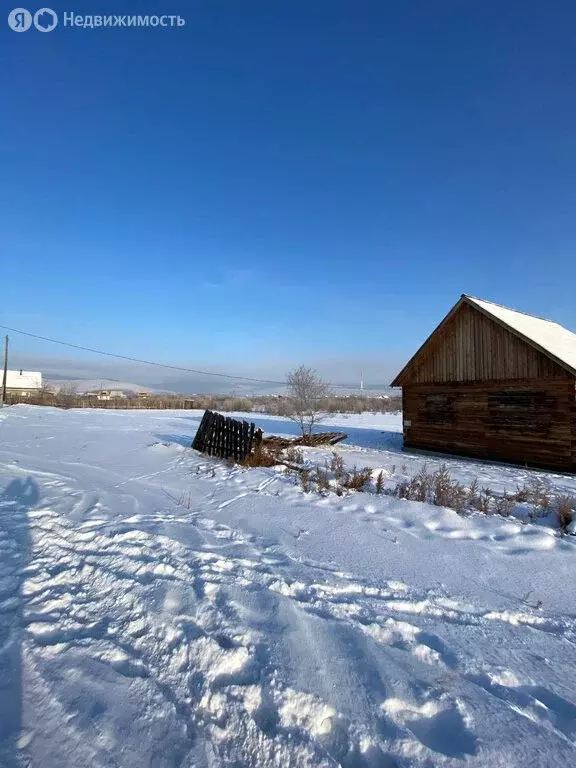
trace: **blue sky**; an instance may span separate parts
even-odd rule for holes
[[[129,355],[255,375],[277,376],[299,362],[311,363],[333,380],[350,381],[363,366],[375,381],[389,380],[463,292],[549,317],[576,330],[574,283],[576,276],[576,7],[573,2],[423,0],[384,4],[381,0],[210,0],[162,3],[52,4],[57,13],[180,13],[188,23],[177,29],[70,29],[14,34],[3,21],[0,60],[0,250],[3,289],[0,323],[45,335]],[[13,335],[14,354],[29,362],[85,356]]]

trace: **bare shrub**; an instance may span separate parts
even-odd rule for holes
[[[383,470],[380,470],[380,471],[377,476],[376,483],[376,493],[380,495],[383,491],[384,485],[384,477]]]
[[[61,387],[57,394],[56,399],[57,404],[66,409],[74,407],[77,402],[77,385],[70,383]]]
[[[471,508],[487,515],[491,513],[491,507],[492,491],[488,488],[483,488],[479,491],[471,495],[469,490],[469,497],[468,502]]]
[[[330,411],[328,399],[330,392],[329,387],[313,369],[301,366],[287,375],[287,396],[282,402],[282,415],[286,416],[297,423],[304,437],[313,433],[314,428]]]
[[[514,495],[515,499],[520,503],[526,503],[531,501],[532,496],[532,492],[530,487],[526,485],[522,486],[517,486],[517,489]]]
[[[510,495],[505,492],[501,495],[494,495],[493,500],[493,508],[495,513],[505,517],[509,516],[513,511],[517,501],[514,495]]]
[[[546,517],[552,510],[554,505],[551,493],[549,488],[539,477],[522,486],[517,486],[517,490],[513,495],[514,500],[520,503],[525,503],[530,504],[532,508],[529,513],[530,520],[534,522],[542,517]]]
[[[322,492],[330,490],[330,484],[328,472],[324,469],[318,467],[316,471],[315,479],[317,486],[318,490]]]
[[[480,493],[479,484],[477,478],[475,478],[468,488],[467,497],[467,503],[471,508],[476,509],[478,508],[478,504]]]
[[[405,479],[398,482],[394,490],[393,495],[409,500],[424,502],[428,502],[432,485],[432,475],[427,474],[424,468],[417,475],[407,480]]]
[[[558,523],[562,534],[566,534],[570,525],[573,521],[576,510],[576,500],[574,497],[567,495],[561,495],[556,500],[556,511]]]
[[[342,479],[342,485],[346,488],[350,490],[362,491],[367,482],[371,479],[372,472],[371,468],[366,467],[359,471],[355,466],[353,470]]]
[[[305,469],[300,474],[300,481],[301,487],[304,493],[309,493],[311,489],[310,474],[309,470]]]
[[[451,508],[460,513],[467,509],[469,498],[469,492],[466,487],[451,479],[448,468],[444,465],[434,473],[427,472],[425,465],[413,478],[400,480],[391,493],[400,498],[428,503]]]
[[[329,408],[331,413],[343,413],[341,414],[355,413],[359,414],[364,412],[377,413],[387,413],[401,411],[402,403],[401,397],[396,395],[390,396],[370,396],[364,395],[358,395],[330,396],[329,401]]]
[[[342,456],[335,452],[332,452],[332,456],[330,464],[330,468],[334,474],[336,479],[340,479],[344,473],[344,460]]]
[[[527,501],[532,504],[536,511],[541,516],[546,516],[551,510],[553,505],[551,495],[548,486],[539,478],[532,480],[528,487],[529,493]]]
[[[431,495],[434,482],[434,476],[430,473],[428,473],[426,464],[424,464],[415,477],[410,481],[411,485],[411,496],[413,500],[424,502],[429,501]]]
[[[445,464],[433,475],[433,495],[432,500],[435,505],[440,506],[449,507],[461,513],[465,508],[468,496],[466,488],[462,484],[452,480]]]
[[[400,480],[396,485],[391,494],[403,499],[411,499],[411,482],[408,480]]]
[[[286,460],[294,464],[304,464],[304,455],[301,449],[291,446],[285,450],[285,456]]]
[[[247,398],[235,398],[232,402],[232,410],[236,411],[245,412],[251,412],[253,409],[253,404],[251,400]]]

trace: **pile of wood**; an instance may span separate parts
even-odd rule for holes
[[[269,448],[282,449],[298,446],[305,447],[318,447],[326,445],[333,446],[349,437],[346,433],[338,432],[332,432],[328,433],[321,433],[302,436],[294,438],[287,438],[273,435],[262,438],[262,445]]]
[[[279,454],[285,449],[292,447],[314,447],[335,445],[348,437],[347,433],[337,432],[329,432],[290,438],[272,435],[265,438],[261,429],[255,430],[255,424],[230,418],[206,409],[191,447],[214,457],[244,462],[248,460],[254,450],[261,457],[264,452],[272,459],[275,455],[279,460]]]

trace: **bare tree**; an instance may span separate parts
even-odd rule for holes
[[[62,405],[65,408],[69,408],[73,407],[76,401],[77,395],[77,387],[74,383],[70,383],[60,387],[57,396],[58,403]]]
[[[51,384],[47,383],[48,382],[43,382],[40,390],[38,396],[39,401],[43,403],[48,402],[54,397],[54,391]]]
[[[329,412],[329,406],[328,399],[330,395],[330,388],[313,369],[301,366],[287,375],[287,398],[283,401],[282,408],[283,415],[298,423],[304,437],[313,433],[314,426],[320,422]]]

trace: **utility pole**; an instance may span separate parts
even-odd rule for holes
[[[8,361],[8,352],[9,338],[6,334],[5,341],[4,368],[3,373],[2,389],[0,399],[0,405],[3,406],[6,400],[7,379]]]

